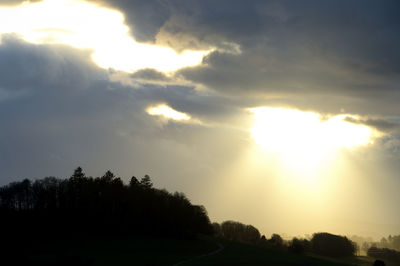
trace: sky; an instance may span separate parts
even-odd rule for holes
[[[185,193],[193,203],[205,206],[212,221],[234,220],[254,225],[265,235],[302,236],[322,231],[345,235],[371,236],[378,240],[383,236],[400,234],[400,192],[400,49],[400,4],[396,1],[341,0],[333,1],[308,0],[304,1],[174,0],[38,0],[32,1],[0,0],[0,185],[25,178],[36,179],[48,176],[66,178],[80,165],[89,176],[100,176],[109,169],[127,182],[133,176],[150,175],[156,187]]]

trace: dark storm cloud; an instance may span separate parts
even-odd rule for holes
[[[225,129],[215,128],[206,128],[196,125],[174,123],[160,124],[157,119],[146,114],[145,109],[151,104],[163,102],[180,111],[186,112],[194,117],[206,120],[214,117],[234,114],[235,105],[224,107],[222,99],[199,95],[193,87],[144,84],[134,88],[110,81],[108,72],[99,68],[91,61],[89,52],[61,46],[45,45],[32,45],[8,35],[0,46],[0,120],[2,127],[0,134],[0,166],[2,170],[0,177],[1,184],[20,178],[37,178],[49,175],[64,177],[71,173],[72,169],[81,164],[90,174],[99,175],[108,168],[118,169],[117,173],[126,178],[133,174],[140,175],[149,173],[166,179],[157,181],[160,186],[164,186],[174,179],[176,184],[182,184],[182,180],[176,181],[188,174],[196,177],[196,173],[184,173],[187,169],[174,171],[168,170],[174,165],[179,170],[178,164],[192,165],[191,169],[197,173],[206,173],[215,162],[207,161],[209,157],[195,158],[190,150],[195,149],[201,154],[220,153],[219,147],[224,146],[224,151],[233,149],[230,154],[236,154],[237,146],[229,144],[231,140],[242,136],[240,132],[232,132],[228,138]],[[204,142],[211,143],[215,142],[210,150]]]
[[[204,84],[211,88],[229,93],[276,96],[287,97],[288,103],[292,97],[308,97],[309,105],[314,105],[320,110],[325,107],[326,103],[318,105],[325,96],[340,97],[348,97],[340,106],[349,109],[360,108],[356,112],[367,112],[367,108],[360,107],[367,102],[378,101],[383,97],[383,102],[394,98],[399,99],[398,83],[400,71],[400,53],[397,48],[400,44],[400,39],[396,33],[399,28],[399,20],[395,10],[399,10],[398,5],[390,1],[383,5],[360,2],[336,2],[331,4],[319,1],[300,5],[290,2],[279,2],[284,14],[281,19],[273,19],[269,13],[255,12],[248,15],[247,20],[253,20],[257,33],[253,33],[254,27],[248,33],[231,24],[225,37],[241,45],[242,54],[236,55],[214,52],[205,59],[206,66],[184,70],[181,73],[190,80]],[[338,103],[332,101],[330,112],[339,110]],[[398,106],[393,104],[389,112],[394,113]],[[381,112],[379,107],[371,112]],[[344,103],[352,99],[348,105]],[[295,105],[300,104],[294,101]]]
[[[170,9],[168,3],[163,0],[144,1],[140,0],[88,0],[89,2],[106,5],[108,7],[116,8],[120,10],[124,13],[126,22],[129,25],[136,40],[143,42],[149,41],[153,41],[160,28],[170,16]]]
[[[277,97],[287,104],[302,107],[306,105],[323,112],[338,112],[341,108],[358,113],[367,113],[395,114],[397,109],[396,99],[400,99],[399,85],[400,75],[400,37],[398,33],[400,26],[400,4],[396,1],[337,1],[333,2],[312,0],[298,2],[288,1],[150,1],[140,2],[103,0],[124,12],[136,38],[142,40],[154,40],[158,43],[171,46],[179,51],[183,49],[201,49],[213,47],[222,47],[228,43],[240,45],[241,54],[216,51],[205,58],[203,66],[186,69],[180,72],[185,78],[231,96]],[[327,103],[323,102],[327,96],[333,99]]]

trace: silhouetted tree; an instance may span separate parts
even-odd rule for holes
[[[138,179],[134,176],[132,176],[129,183],[130,188],[133,188],[138,186],[139,184],[139,183]]]
[[[267,243],[267,239],[266,239],[265,235],[262,235],[260,239],[260,243],[263,245],[265,245]]]
[[[280,235],[278,234],[272,234],[271,238],[268,240],[268,244],[269,243],[271,247],[278,249],[284,249],[284,241]]]
[[[261,237],[260,233],[259,233],[258,229],[251,225],[245,225],[239,222],[233,221],[224,221],[220,226],[220,236],[227,239],[246,243],[251,243],[255,244],[259,242]]]
[[[145,175],[140,181],[140,184],[143,188],[148,189],[152,188],[153,184],[151,181],[151,179],[149,175]]]
[[[305,239],[302,239],[294,238],[289,242],[288,249],[290,251],[296,253],[302,253],[307,251],[311,251],[311,244],[309,240]]]
[[[101,177],[102,181],[104,181],[106,183],[111,183],[115,177],[115,175],[109,170]]]
[[[246,242],[255,243],[256,243],[260,240],[261,236],[261,235],[258,229],[251,225],[246,225],[245,232],[245,237],[244,237]]]
[[[82,168],[81,167],[77,167],[74,171],[73,176],[72,174],[71,179],[76,179],[83,178],[85,177],[85,173],[84,173]]]
[[[354,256],[356,249],[355,243],[347,239],[347,237],[340,236],[327,233],[316,233],[311,240],[312,251],[318,254],[329,256],[340,257],[350,256]]]

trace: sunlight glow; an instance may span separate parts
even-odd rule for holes
[[[307,168],[312,169],[330,160],[334,159],[336,153],[342,149],[353,149],[360,146],[365,146],[372,143],[377,133],[373,131],[370,127],[345,121],[345,117],[355,117],[350,115],[339,115],[323,120],[320,114],[290,109],[261,107],[250,109],[254,114],[255,122],[251,130],[251,135],[255,142],[264,149],[278,155],[286,164],[296,168]]]
[[[156,116],[160,116],[167,119],[170,119],[178,121],[186,121],[191,119],[191,118],[188,114],[181,112],[177,111],[165,104],[161,104],[159,105],[150,107],[146,109],[146,111],[149,115]]]
[[[80,0],[45,0],[37,3],[24,2],[18,6],[11,6],[2,7],[0,2],[0,34],[15,33],[27,42],[35,44],[64,44],[79,48],[85,48],[93,51],[92,56],[93,61],[101,67],[130,72],[145,68],[153,68],[160,71],[169,72],[184,67],[201,64],[203,57],[211,51],[194,51],[186,50],[179,54],[170,48],[136,42],[129,34],[129,29],[124,22],[124,17],[122,13]]]

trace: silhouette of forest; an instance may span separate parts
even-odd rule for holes
[[[0,188],[0,225],[2,229],[2,235],[1,248],[5,255],[9,252],[22,252],[23,242],[28,249],[30,244],[25,242],[41,240],[49,242],[69,238],[74,238],[138,235],[154,235],[188,239],[193,238],[198,234],[212,234],[212,227],[205,208],[201,206],[191,204],[184,194],[176,192],[172,194],[163,189],[155,189],[148,174],[139,180],[133,176],[127,185],[109,170],[103,176],[94,178],[86,176],[82,169],[78,167],[69,179],[60,179],[53,177],[32,181],[28,179],[18,182],[14,182]]]
[[[45,233],[55,230],[68,234],[74,233],[117,234],[159,234],[181,237],[192,237],[199,233],[212,234],[212,228],[205,207],[191,204],[183,193],[170,193],[165,190],[155,189],[149,176],[144,176],[140,181],[135,177],[131,178],[129,184],[125,185],[122,180],[114,175],[111,171],[107,171],[103,176],[95,178],[87,177],[79,166],[70,178],[65,180],[49,177],[33,182],[27,179],[20,182],[15,182],[0,188],[0,211],[3,218],[2,223],[7,225],[7,228],[18,228],[19,233],[26,228],[26,234],[35,233],[27,228],[27,224],[37,232]]]

